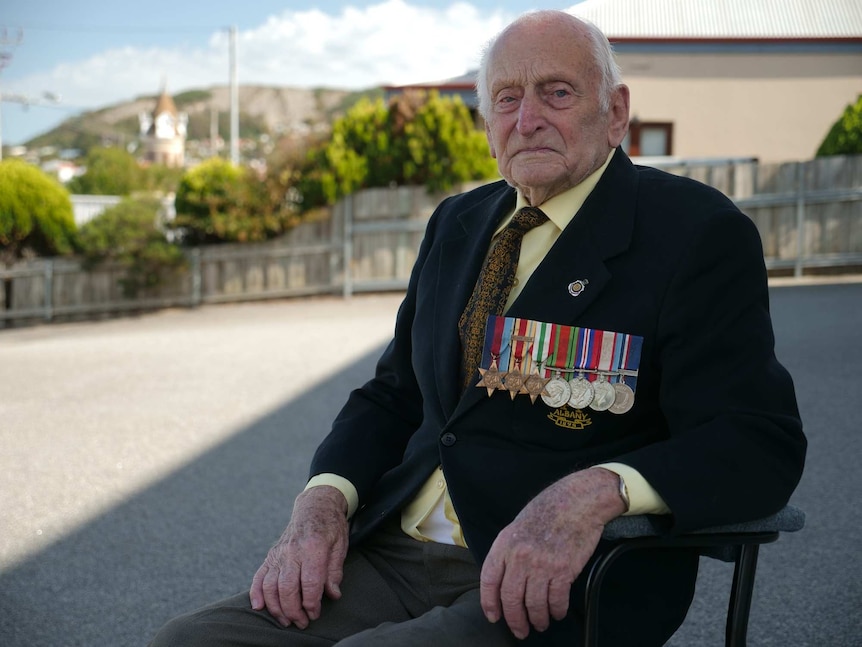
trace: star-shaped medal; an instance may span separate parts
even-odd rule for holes
[[[480,368],[478,369],[481,375],[481,379],[477,382],[476,386],[482,388],[486,388],[489,398],[494,391],[501,388],[503,380],[507,373],[499,371],[495,358],[488,369]]]
[[[525,376],[520,371],[517,370],[508,372],[504,377],[502,390],[508,391],[512,400],[514,400],[515,396],[521,393],[526,393],[524,386]]]
[[[534,403],[539,396],[543,394],[545,387],[551,379],[549,378],[544,378],[538,373],[531,373],[526,379],[523,386],[523,392],[526,392],[530,397],[532,403]]]

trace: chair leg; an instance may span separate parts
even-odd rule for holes
[[[726,647],[746,647],[747,633],[759,548],[758,544],[748,544],[740,547],[740,551],[735,564],[732,587],[726,626]]]
[[[587,576],[585,591],[584,636],[584,647],[598,647],[598,628],[599,604],[601,587],[605,574],[620,555],[635,547],[635,543],[622,543],[615,546],[598,558],[593,564]]]

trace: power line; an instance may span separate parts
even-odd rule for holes
[[[204,25],[170,26],[112,25],[100,25],[72,24],[54,25],[37,23],[17,26],[13,29],[32,31],[66,32],[75,33],[123,33],[127,34],[134,33],[147,34],[160,33],[208,33],[212,31],[222,31],[226,29],[223,25]],[[7,27],[0,25],[0,30],[6,31]]]

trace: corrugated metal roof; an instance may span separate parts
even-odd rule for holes
[[[611,40],[618,39],[807,39],[862,38],[862,0],[585,0],[568,9],[571,13],[589,20],[599,26]]]

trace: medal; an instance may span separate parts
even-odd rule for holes
[[[485,363],[484,358],[478,369],[481,377],[475,387],[486,389],[489,397],[498,389],[503,389],[502,382],[507,373],[499,371],[498,362],[503,351],[501,347],[505,325],[505,321],[502,317],[490,316],[487,324],[485,346],[484,353],[486,357],[490,356],[490,363],[488,368],[481,368]]]
[[[593,364],[598,370],[598,379],[593,383],[594,397],[589,406],[596,411],[605,411],[613,405],[616,395],[613,385],[607,380],[607,375],[611,373],[615,364],[614,360],[617,355],[617,339],[623,339],[621,335],[607,331],[595,331],[593,335]]]
[[[525,380],[524,389],[531,399],[531,403],[535,404],[537,398],[543,395],[546,386],[550,380],[550,377],[546,377],[541,369],[542,362],[541,357],[546,355],[549,344],[549,324],[542,323],[530,320],[529,334],[534,340],[526,359],[530,363],[530,367],[524,371],[528,373]]]
[[[477,387],[486,389],[489,398],[497,390],[508,392],[513,401],[517,395],[528,395],[533,404],[540,396],[545,404],[557,411],[568,411],[568,415],[584,416],[581,410],[608,411],[617,415],[624,414],[633,409],[643,338],[635,335],[541,322],[519,318],[493,315],[488,318]]]
[[[568,382],[557,372],[546,384],[541,395],[543,402],[550,407],[556,409],[561,407],[569,402],[571,395],[571,390]]]
[[[571,393],[568,405],[575,409],[584,409],[594,400],[594,392],[592,384],[584,375],[584,371],[587,367],[590,357],[590,351],[593,334],[589,329],[575,328],[572,337],[572,347],[570,351],[567,366],[579,369],[578,375],[568,380]]]
[[[576,377],[569,380],[568,384],[571,393],[568,404],[576,409],[584,409],[592,403],[595,397],[594,389],[591,382],[581,374]]]
[[[509,391],[512,400],[520,393],[524,392],[525,377],[521,372],[516,370],[507,372],[502,382],[502,390]]]
[[[524,389],[530,397],[532,403],[535,403],[536,399],[544,393],[547,385],[551,379],[542,377],[539,373],[532,373],[526,377],[524,384]]]
[[[533,336],[529,334],[530,320],[516,318],[513,325],[514,332],[510,339],[510,346],[512,350],[510,368],[503,380],[503,389],[508,391],[512,399],[519,394],[526,394],[529,392],[524,388],[527,377],[523,371],[524,367],[524,359],[534,340]]]
[[[488,393],[488,397],[492,396],[493,391],[502,388],[502,382],[506,374],[499,371],[496,358],[494,358],[489,369],[479,368],[481,378],[475,386],[482,388],[486,388]]]
[[[623,381],[612,384],[615,392],[615,398],[613,403],[608,409],[611,413],[618,414],[623,414],[629,411],[632,407],[634,403],[634,393],[630,387]]]
[[[616,393],[612,384],[607,381],[604,375],[600,375],[598,379],[593,384],[594,396],[589,406],[596,411],[606,411],[614,404]]]
[[[614,361],[617,374],[617,381],[613,383],[615,398],[613,405],[607,410],[614,414],[624,414],[631,410],[634,404],[635,393],[633,388],[626,381],[627,376],[634,385],[637,379],[637,368],[639,364],[642,338],[631,335],[619,335]],[[630,370],[633,366],[634,370]]]

